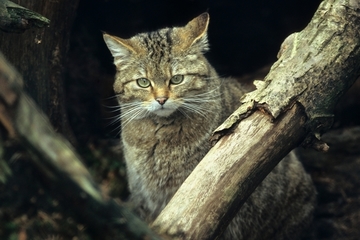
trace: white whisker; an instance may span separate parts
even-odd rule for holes
[[[106,112],[111,113],[113,113],[120,112],[120,108],[116,108],[118,109],[110,110],[106,110]]]
[[[121,129],[120,128],[120,127],[124,128],[127,124],[136,119],[142,118],[147,116],[148,112],[143,106],[143,103],[139,101],[135,102],[125,103],[123,103],[119,106],[110,106],[108,107],[115,110],[109,111],[110,112],[121,112],[115,116],[107,118],[111,120],[109,124],[106,125],[108,126],[116,124],[117,124],[117,127],[113,130],[110,132]]]
[[[208,114],[212,112],[208,105],[216,102],[219,101],[219,97],[221,96],[219,87],[216,88],[211,90],[210,91],[201,93],[195,94],[181,98],[182,102],[182,103],[179,109],[180,112],[187,117],[190,118],[189,112],[190,113],[194,113],[199,115],[205,118],[207,118]]]
[[[113,125],[117,126],[116,127],[112,129],[109,133],[111,133],[119,130],[121,126],[120,123],[120,114],[113,117],[107,118],[105,119],[112,119],[108,124],[107,122],[106,127],[108,127]]]
[[[137,113],[142,111],[142,109],[140,108],[135,108],[130,110],[124,111],[122,111],[121,115],[121,119],[126,118],[126,117],[134,114],[138,114]]]
[[[120,106],[118,105],[111,106],[107,105],[103,105],[105,104],[101,105],[106,108],[112,109],[116,108],[120,108]]]
[[[204,111],[202,111],[206,109],[199,108],[198,105],[188,104],[189,103],[184,103],[181,107],[187,110],[189,110],[189,112],[193,112],[198,114],[204,117],[206,117],[206,115]]]
[[[107,127],[111,125],[113,125],[117,123],[120,124],[120,113],[119,115],[107,118],[105,119],[110,120],[112,120],[105,126]]]
[[[187,111],[185,111],[180,108],[179,109],[179,110],[186,118],[191,119],[191,117],[185,112]]]
[[[148,112],[143,106],[142,102],[136,101],[138,102],[133,102],[121,104],[121,116],[120,116],[122,128],[123,128],[129,123],[135,119],[143,118],[147,116]]]
[[[116,98],[117,98],[118,95],[114,95],[109,97],[103,98],[101,99],[105,100],[110,100]]]
[[[134,114],[133,115],[126,119],[124,119],[124,116],[121,116],[121,123],[123,129],[128,123],[129,123],[133,120],[139,118],[139,117],[143,117],[147,115],[147,111],[142,108],[136,108],[138,109],[134,109],[130,111]],[[127,112],[126,116],[129,115]]]
[[[121,125],[119,124],[117,125],[115,125],[117,126],[108,133],[110,133],[115,132],[120,133],[120,131]]]

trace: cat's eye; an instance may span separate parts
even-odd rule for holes
[[[150,86],[151,84],[149,80],[145,78],[140,78],[136,80],[136,81],[138,85],[139,86],[143,88],[146,88]]]
[[[175,75],[170,79],[170,83],[176,85],[182,83],[184,79],[184,75]]]

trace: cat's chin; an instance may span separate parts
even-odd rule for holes
[[[159,109],[155,111],[153,111],[154,114],[160,117],[168,117],[173,113],[175,112],[175,109],[171,109],[161,108],[163,109]]]

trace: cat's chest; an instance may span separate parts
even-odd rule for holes
[[[169,200],[178,188],[206,153],[210,147],[208,140],[211,132],[211,128],[205,124],[197,125],[193,123],[189,125],[179,124],[159,125],[152,122],[140,121],[142,122],[135,123],[127,129],[123,129],[123,134],[122,136],[125,158],[127,164],[128,176],[130,190],[134,198],[137,199],[139,205],[145,204],[145,208],[149,208],[151,212],[158,212]],[[141,203],[141,199],[146,199],[145,203]]]
[[[125,149],[126,161],[141,171],[141,169],[151,169],[152,172],[157,171],[171,171],[175,168],[193,168],[197,163],[199,159],[209,147],[208,141],[211,131],[207,126],[193,126],[195,124],[175,123],[165,125],[157,124],[151,121],[140,121],[142,122],[135,123],[127,129],[123,129],[123,142]]]

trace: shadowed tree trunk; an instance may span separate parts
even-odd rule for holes
[[[72,26],[79,0],[46,0],[26,1],[14,0],[13,2],[42,15],[50,20],[50,26],[43,28],[34,28],[27,30],[23,33],[10,33],[0,32],[0,49],[8,60],[12,63],[24,78],[24,85],[25,89],[49,118],[56,130],[63,133],[68,137],[72,135],[69,127],[65,110],[64,97],[63,74],[64,66],[69,45],[69,39]],[[0,0],[0,3],[9,2],[5,0]]]

